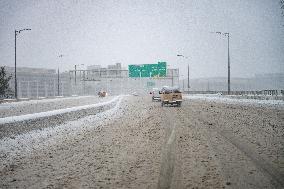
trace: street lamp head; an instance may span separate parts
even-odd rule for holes
[[[176,55],[179,57],[184,57],[182,58],[188,59],[188,57],[180,54]]]
[[[26,29],[16,30],[16,33],[19,33],[26,30],[28,31],[32,30],[28,28]]]

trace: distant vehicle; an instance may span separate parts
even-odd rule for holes
[[[153,88],[153,90],[149,93],[152,94],[152,101],[161,101],[161,93],[159,89],[157,88]]]
[[[100,96],[98,97],[106,97],[107,94],[106,91],[99,91],[98,95]]]
[[[137,92],[133,92],[132,95],[134,96],[138,96],[138,93]]]
[[[161,91],[161,105],[163,106],[167,104],[168,106],[168,104],[172,105],[176,105],[176,106],[180,107],[182,102],[182,94],[178,88],[172,87],[163,87]]]

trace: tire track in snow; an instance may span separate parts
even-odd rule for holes
[[[217,133],[227,141],[234,145],[236,147],[242,152],[249,158],[250,158],[254,165],[260,169],[274,181],[274,185],[278,188],[280,188],[284,187],[284,180],[283,182],[284,175],[280,171],[267,161],[261,157],[245,143],[235,137],[228,131],[217,131]]]
[[[165,117],[169,118],[166,123],[164,122],[167,126],[169,131],[169,136],[167,140],[166,141],[163,151],[161,166],[159,179],[158,182],[158,188],[164,189],[171,188],[175,163],[176,155],[175,156],[176,142],[176,124],[174,120],[170,119],[171,115],[167,115],[168,114],[172,112],[165,112],[167,114],[164,117]]]

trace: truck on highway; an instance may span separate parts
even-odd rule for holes
[[[161,91],[161,104],[162,106],[167,105],[175,105],[179,107],[181,106],[182,100],[182,94],[178,88],[176,87],[163,87]]]

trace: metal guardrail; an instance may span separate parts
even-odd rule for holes
[[[219,94],[224,96],[228,95],[230,98],[237,99],[248,99],[267,100],[284,100],[284,90],[264,90],[260,91],[231,91],[230,95],[227,94],[227,91],[184,91],[185,94]]]
[[[257,96],[257,95],[274,96],[284,96],[284,90],[262,90],[258,91],[232,91],[231,90],[230,95],[253,95]],[[227,91],[184,91],[184,93],[189,94],[215,94],[219,93],[223,95],[227,95],[228,94]]]

